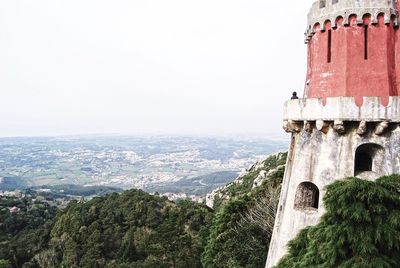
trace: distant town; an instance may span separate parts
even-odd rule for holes
[[[136,188],[166,196],[171,199],[191,199],[197,201],[202,201],[206,193],[232,180],[242,171],[258,160],[263,159],[267,155],[285,148],[285,141],[260,138],[212,138],[159,136],[155,137],[112,137],[87,136],[85,137],[39,138],[6,138],[0,139],[0,193],[9,194],[15,190],[31,188],[42,191],[63,191],[62,187],[54,188],[56,186],[65,186],[76,185],[87,187],[101,186],[122,189]]]

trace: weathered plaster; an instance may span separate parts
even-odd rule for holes
[[[363,179],[373,180],[381,176],[400,172],[400,29],[398,25],[398,11],[400,7],[400,1],[392,0],[321,0],[314,3],[308,16],[308,25],[306,33],[306,41],[308,48],[307,73],[304,99],[289,100],[284,105],[284,130],[293,134],[291,141],[277,214],[266,267],[273,267],[287,251],[287,242],[294,238],[302,228],[317,224],[324,211],[323,199],[326,186],[337,180],[356,175]],[[294,206],[297,187],[303,182],[314,183],[319,189],[319,208],[298,209]],[[355,167],[356,153],[358,161],[357,171]]]
[[[329,20],[332,24],[332,27],[336,27],[338,18],[340,17],[344,19],[344,24],[349,24],[349,18],[352,14],[357,16],[357,23],[363,24],[362,18],[366,13],[372,16],[372,23],[377,23],[377,18],[379,14],[384,14],[384,22],[389,23],[393,17],[396,17],[396,0],[361,0],[357,1],[351,0],[340,0],[334,4],[332,0],[326,0],[324,9],[320,7],[320,1],[315,1],[308,15],[308,25],[306,33],[307,39],[311,38],[315,31],[314,25],[318,24],[321,26],[321,30],[325,30],[325,22]],[[397,26],[397,19],[393,21]]]
[[[286,244],[297,235],[300,230],[308,226],[317,224],[320,218],[325,212],[322,200],[325,194],[325,187],[336,180],[341,179],[355,175],[354,161],[357,148],[361,145],[371,143],[382,146],[383,150],[374,157],[374,171],[360,173],[360,177],[366,179],[374,179],[381,176],[400,172],[400,129],[397,123],[393,123],[389,126],[390,130],[381,135],[374,134],[374,123],[370,123],[367,131],[362,137],[357,132],[359,125],[355,122],[345,122],[346,131],[343,135],[336,132],[331,123],[326,134],[315,129],[310,133],[304,130],[293,133],[290,147],[280,200],[267,262],[266,267],[273,267],[287,252]],[[306,181],[314,183],[320,189],[318,210],[298,210],[294,206],[296,191],[299,184]]]
[[[396,96],[392,97],[389,97],[389,102],[387,106],[382,105],[379,97],[364,97],[362,106],[357,106],[353,97],[327,97],[325,106],[322,99],[313,98],[290,100],[286,101],[284,105],[283,120],[302,121],[315,121],[317,120],[332,121],[338,120],[343,121],[361,121],[376,122],[383,121],[400,122],[400,96]]]

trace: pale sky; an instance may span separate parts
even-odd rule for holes
[[[302,94],[306,71],[306,48],[303,34],[306,27],[306,19],[312,0],[292,0],[282,1],[260,0],[133,0],[0,0],[0,136],[21,136],[117,133],[124,134],[190,134],[203,135],[266,134],[284,134],[281,127],[282,103],[290,97],[294,89]]]

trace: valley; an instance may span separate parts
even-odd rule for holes
[[[155,136],[148,137],[141,136],[85,136],[81,137],[31,138],[0,138],[0,191],[34,187],[43,188],[60,185],[99,186],[114,187],[124,189],[136,188],[151,192],[157,192],[173,199],[184,198],[198,199],[214,189],[231,181],[242,171],[258,160],[263,159],[269,154],[284,149],[286,144],[285,140],[262,138],[225,138],[203,137]]]

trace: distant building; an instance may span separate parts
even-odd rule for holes
[[[400,1],[390,0],[321,0],[314,3],[309,13],[306,40],[308,48],[308,66],[305,99],[288,100],[284,105],[284,129],[292,135],[278,209],[266,267],[273,267],[287,252],[287,243],[295,237],[301,229],[311,225],[316,225],[325,211],[323,201],[326,186],[337,180],[352,176],[368,180],[373,180],[381,176],[400,172],[400,32],[397,15],[400,7]]]

